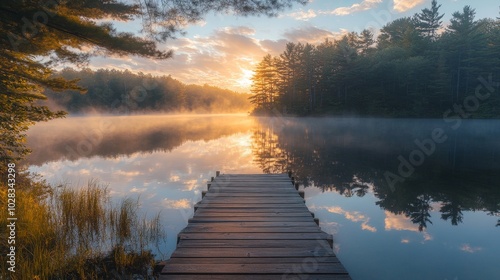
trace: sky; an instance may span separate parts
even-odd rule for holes
[[[186,27],[186,34],[160,45],[163,50],[174,50],[173,58],[162,61],[137,57],[96,57],[91,60],[89,67],[93,69],[103,68],[128,69],[133,72],[150,73],[154,75],[169,75],[187,84],[208,84],[244,93],[250,93],[251,79],[255,67],[266,54],[279,55],[284,49],[287,42],[299,42],[317,44],[328,38],[334,39],[352,31],[359,32],[365,29],[370,29],[376,34],[386,24],[398,18],[413,15],[431,6],[431,0],[310,0],[306,6],[296,5],[282,12],[279,16],[270,18],[265,16],[244,17],[227,14],[208,14],[203,21]],[[462,11],[464,6],[469,5],[476,10],[476,19],[499,17],[500,0],[437,0],[441,5],[440,12],[445,14],[443,22],[446,26],[455,11]],[[137,32],[140,28],[137,23],[116,23],[118,31]]]

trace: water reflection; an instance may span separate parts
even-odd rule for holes
[[[193,214],[193,205],[201,199],[201,192],[216,169],[226,173],[277,173],[291,170],[306,187],[306,203],[320,220],[322,229],[335,235],[335,251],[354,279],[373,279],[373,274],[383,279],[493,279],[500,274],[498,259],[500,215],[500,161],[500,121],[466,121],[459,130],[445,130],[449,138],[404,181],[391,188],[384,178],[385,171],[398,172],[399,156],[407,157],[415,148],[415,139],[427,139],[434,128],[443,126],[441,121],[419,120],[350,119],[260,119],[232,115],[228,116],[149,116],[74,118],[37,125],[29,132],[28,141],[33,151],[30,169],[43,175],[49,182],[82,185],[92,178],[108,184],[113,198],[140,197],[143,212],[154,213],[161,210],[168,238],[161,257],[167,258],[175,248],[177,235]]]
[[[38,165],[51,161],[68,160],[72,161],[82,158],[98,157],[115,158],[123,155],[128,156],[138,153],[152,153],[158,151],[170,151],[188,141],[195,141],[200,140],[207,141],[238,133],[248,132],[252,125],[252,119],[242,115],[200,115],[196,116],[170,115],[147,115],[143,116],[113,116],[79,117],[57,120],[35,126],[28,132],[28,145],[33,151],[29,158],[29,164]]]
[[[282,172],[290,169],[307,186],[315,186],[324,191],[335,191],[346,197],[362,197],[371,191],[378,198],[377,205],[397,215],[406,215],[421,231],[433,222],[430,213],[433,209],[432,203],[439,208],[440,218],[456,226],[464,221],[463,211],[482,211],[498,216],[500,212],[500,189],[498,185],[500,178],[500,121],[472,121],[464,123],[458,131],[445,130],[448,139],[443,143],[437,144],[434,152],[427,157],[422,165],[416,166],[413,174],[391,189],[385,176],[386,172],[398,173],[399,157],[408,157],[417,147],[416,140],[421,142],[429,138],[434,128],[443,126],[442,121],[436,120],[343,119],[259,119],[263,126],[253,132],[255,161],[264,172]]]
[[[292,170],[305,186],[314,186],[323,192],[334,191],[346,197],[362,197],[372,192],[377,199],[376,205],[394,214],[407,216],[421,230],[433,223],[430,211],[438,210],[442,219],[456,226],[464,221],[463,211],[482,211],[494,216],[500,216],[500,189],[498,183],[500,176],[500,121],[467,121],[456,131],[449,129],[445,131],[448,138],[445,142],[437,145],[434,153],[425,158],[424,164],[416,167],[414,174],[390,188],[384,175],[388,172],[398,173],[399,157],[408,157],[417,147],[414,140],[425,141],[436,127],[443,127],[441,120],[342,119],[277,119],[261,118],[257,120],[241,115],[173,116],[85,117],[54,121],[36,126],[29,131],[28,144],[34,151],[29,158],[30,165],[42,165],[51,162],[50,167],[39,169],[42,174],[51,177],[62,175],[68,178],[80,176],[103,178],[107,182],[130,186],[126,193],[151,193],[150,185],[164,182],[183,185],[187,191],[195,191],[200,178],[185,178],[181,174],[191,174],[195,166],[201,177],[219,168],[226,172],[246,170],[268,173],[280,173]],[[189,208],[186,200],[164,202],[171,208]]]

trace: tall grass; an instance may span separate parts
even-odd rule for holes
[[[150,250],[154,246],[158,247],[165,237],[159,213],[151,219],[138,216],[139,200],[125,199],[118,204],[111,204],[109,192],[106,187],[93,180],[83,187],[79,188],[60,187],[48,188],[46,183],[28,179],[22,185],[18,185],[16,195],[17,234],[16,239],[16,273],[9,273],[7,269],[6,256],[2,253],[0,266],[0,279],[103,279],[120,278],[126,275],[139,274],[145,276],[151,275],[155,260]],[[0,211],[0,247],[3,252],[7,252],[7,211]],[[2,203],[7,196],[5,185],[1,185],[0,193]]]

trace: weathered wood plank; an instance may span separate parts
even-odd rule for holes
[[[240,181],[236,182],[230,181],[226,181],[228,182],[214,182],[208,183],[212,186],[218,186],[225,187],[229,186],[236,187],[258,187],[277,188],[294,188],[293,184],[289,182],[262,182]]]
[[[212,258],[223,257],[233,257],[264,258],[273,257],[277,258],[284,257],[302,257],[306,258],[309,257],[313,258],[318,257],[335,256],[333,252],[323,248],[246,248],[219,248],[215,250],[212,248],[177,248],[172,255],[172,258],[181,258],[214,257]]]
[[[302,257],[294,257],[272,258],[213,258],[198,258],[172,258],[167,262],[178,264],[189,264],[195,262],[201,264],[255,264],[278,263],[297,264],[301,264],[305,261],[309,261],[310,259]],[[326,257],[318,257],[313,259],[319,263],[338,263],[340,262],[337,257],[333,256]]]
[[[304,265],[294,264],[281,264],[277,263],[271,264],[220,264],[216,265],[212,264],[201,264],[197,263],[189,264],[170,264],[164,269],[164,273],[195,273],[204,274],[208,273],[225,274],[246,273],[261,274],[265,275],[270,274],[281,274],[297,272],[302,272],[310,274],[323,274],[327,273],[336,274],[343,274],[348,273],[340,263],[316,263],[312,257],[309,263],[304,262]]]
[[[293,188],[278,188],[256,187],[238,187],[226,186],[228,187],[211,186],[209,190],[209,192],[213,193],[222,192],[230,192],[251,193],[257,192],[262,193],[274,193],[293,194],[297,194],[297,191]]]
[[[234,198],[241,197],[285,197],[283,198],[292,197],[297,197],[301,196],[296,193],[292,192],[286,193],[278,193],[274,192],[270,193],[260,193],[256,192],[240,193],[219,192],[218,192],[207,192],[205,196],[206,197],[236,197]]]
[[[229,203],[210,203],[201,202],[194,205],[201,208],[203,207],[216,208],[245,208],[249,209],[256,208],[262,208],[275,209],[277,210],[283,208],[304,209],[308,209],[307,208],[303,203],[285,203],[281,204],[263,203],[248,203],[244,205],[246,206],[242,206],[242,204],[236,202],[231,204]]]
[[[282,198],[278,197],[272,198],[247,198],[241,197],[237,198],[217,197],[211,197],[204,199],[199,204],[216,203],[227,203],[232,204],[236,203],[243,204],[241,203],[270,204],[284,204],[303,203],[304,199],[299,197],[289,198]]]
[[[189,223],[197,223],[220,222],[236,222],[240,221],[247,222],[310,222],[312,217],[312,216],[308,215],[310,216],[282,217],[256,216],[248,216],[244,217],[238,216],[197,216],[188,220]]]
[[[215,222],[200,222],[191,224],[188,226],[195,227],[240,227],[244,229],[248,228],[261,227],[317,227],[316,223],[312,219],[308,221],[273,221],[269,222],[263,221],[265,222],[257,221],[237,221]]]
[[[309,212],[298,211],[298,212],[269,211],[263,212],[254,212],[256,211],[249,212],[245,211],[241,212],[236,212],[231,209],[220,209],[212,210],[207,208],[205,209],[199,209],[195,214],[193,218],[210,217],[222,217],[226,216],[237,217],[312,217],[312,214]]]
[[[252,196],[247,196],[243,195],[246,193],[230,196],[226,196],[218,195],[214,192],[213,195],[206,197],[206,201],[210,201],[218,199],[223,200],[228,200],[234,202],[241,203],[248,202],[252,200],[254,200],[258,202],[258,203],[268,201],[286,201],[288,200],[293,202],[291,203],[295,203],[297,201],[304,201],[304,199],[298,195],[288,196],[271,196],[273,197],[265,196],[256,196],[258,197]],[[201,202],[205,201],[205,199],[204,198]]]
[[[283,173],[279,173],[261,174],[255,174],[239,173],[241,174],[236,173],[233,173],[229,174],[219,174],[221,175],[215,178],[232,177],[240,177],[238,178],[247,177],[260,177],[269,178],[278,177],[289,178],[288,174]]]
[[[250,232],[202,232],[204,233],[196,232],[183,232],[181,231],[178,235],[179,239],[201,240],[206,239],[214,240],[215,239],[240,239],[238,240],[247,239],[264,240],[271,239],[273,240],[278,239],[289,240],[293,239],[298,240],[309,240],[326,239],[324,240],[332,239],[332,236],[328,234],[321,231],[317,232],[300,232],[294,233],[290,232],[286,232],[270,234],[266,233]]]
[[[322,247],[329,248],[330,246],[326,240],[302,240],[300,243],[293,239],[289,240],[278,239],[268,240],[241,240],[233,239],[225,240],[215,239],[193,240],[185,240],[181,240],[177,245],[178,248],[189,247],[195,247],[204,248],[208,247],[221,248],[263,248],[261,247],[270,248],[309,248]]]
[[[246,183],[267,184],[273,184],[271,183],[281,184],[292,185],[292,182],[289,180],[276,179],[272,180],[256,179],[234,179],[226,178],[228,179],[220,180],[215,180],[210,183],[225,183],[225,184],[229,183],[233,184]]]
[[[310,280],[352,280],[348,275],[337,274],[339,275],[325,274],[315,274],[311,275],[297,274],[290,273],[288,274],[269,275],[247,274],[226,274],[222,275],[220,274],[194,274],[169,274],[167,278],[163,279],[174,280],[194,280],[192,279],[201,280],[301,280],[305,279]]]
[[[235,208],[218,208],[202,207],[195,212],[195,215],[198,214],[198,211],[205,213],[209,212],[218,213],[241,213],[239,212],[248,213],[266,213],[270,214],[275,213],[304,213],[304,212],[303,208],[247,208],[243,207]]]
[[[217,188],[225,188],[246,189],[279,189],[294,190],[295,188],[294,186],[290,184],[291,185],[267,184],[256,184],[250,183],[242,184],[244,183],[240,184],[210,184],[210,188],[208,189]]]
[[[200,233],[209,232],[225,232],[230,233],[239,232],[258,233],[256,232],[269,233],[275,233],[298,232],[304,232],[302,233],[311,232],[321,232],[321,228],[312,226],[308,227],[248,227],[245,228],[237,226],[230,227],[230,226],[219,227],[213,226],[205,226],[189,225],[181,232],[185,233],[202,232]]]
[[[288,274],[274,274],[266,275],[252,274],[254,275],[246,274],[182,274],[169,274],[168,280],[194,280],[192,279],[201,280],[266,280],[305,280],[303,279],[312,280],[350,280],[349,275],[341,274],[314,274],[310,275],[300,274],[286,273]]]

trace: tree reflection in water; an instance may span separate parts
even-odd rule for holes
[[[497,140],[500,136],[500,121],[471,121],[463,126],[457,131],[447,131],[448,140],[436,147],[436,151],[425,159],[424,165],[418,166],[413,174],[393,189],[389,188],[383,173],[389,171],[396,173],[398,169],[398,156],[408,156],[416,147],[414,143],[416,139],[425,139],[435,127],[444,126],[441,120],[338,119],[270,119],[259,119],[260,126],[253,131],[253,150],[255,161],[265,173],[279,173],[292,170],[296,178],[306,187],[317,187],[324,192],[334,191],[346,197],[362,197],[371,191],[379,200],[375,203],[383,209],[398,215],[405,215],[422,231],[432,222],[430,211],[439,210],[442,219],[450,222],[455,226],[463,222],[463,211],[481,211],[494,215],[500,215],[500,189],[497,183],[500,179],[500,146]]]

